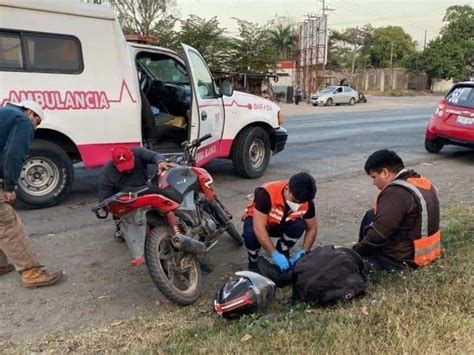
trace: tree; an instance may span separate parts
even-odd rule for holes
[[[163,47],[169,48],[173,50],[179,50],[179,41],[178,34],[175,29],[176,24],[179,20],[173,15],[169,15],[163,17],[156,22],[151,33],[159,38],[159,45]]]
[[[274,49],[278,51],[279,59],[291,59],[295,58],[297,50],[297,37],[295,33],[294,26],[290,24],[286,24],[286,25],[279,21],[274,28],[269,29],[270,40],[274,48]]]
[[[236,19],[239,26],[239,38],[234,39],[232,45],[233,49],[232,64],[234,70],[244,72],[250,71],[263,72],[267,72],[276,68],[276,63],[279,58],[279,53],[274,49],[267,26],[260,26],[254,23],[244,20]]]
[[[400,66],[406,57],[413,55],[416,51],[416,43],[409,34],[404,31],[402,27],[396,26],[386,26],[388,27],[376,28],[372,34],[372,42],[370,50],[370,56],[371,62],[374,67],[384,68],[391,67],[389,68]]]
[[[474,38],[474,8],[468,5],[463,6],[455,5],[447,8],[446,13],[443,19],[446,24],[441,31],[443,41],[450,42],[469,41],[472,47]]]
[[[456,5],[448,8],[443,19],[446,23],[443,27],[438,38],[430,42],[425,50],[421,53],[410,57],[406,62],[408,71],[412,73],[426,72],[432,79],[452,79],[456,81],[468,79],[472,68],[472,64],[474,60],[474,9],[470,6],[460,6]]]
[[[166,10],[173,4],[167,0],[109,0],[116,10],[123,29],[126,34],[154,35],[155,27],[160,20],[163,20],[166,14]]]
[[[430,44],[423,54],[423,62],[426,72],[431,78],[448,79],[461,80],[467,77],[468,73],[466,66],[467,60],[467,54],[464,48],[458,42],[445,42],[439,38],[429,43]]]
[[[332,61],[338,57],[340,67],[351,67],[351,74],[353,74],[355,70],[356,61],[362,52],[366,52],[370,46],[372,38],[372,33],[373,29],[369,24],[361,27],[348,28],[342,32],[336,31],[331,31],[329,43],[330,48],[329,53],[329,61],[332,65],[337,64]]]
[[[230,39],[224,36],[225,28],[221,28],[216,16],[208,20],[194,15],[192,15],[185,20],[181,20],[181,30],[177,37],[178,41],[192,46],[200,52],[212,70],[223,70],[228,69],[231,58],[231,46]]]

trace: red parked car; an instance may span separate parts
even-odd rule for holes
[[[426,130],[425,147],[428,152],[433,153],[438,153],[445,145],[449,144],[461,146],[474,149],[474,81],[457,83],[453,86],[445,98],[441,99],[438,107],[431,119]]]

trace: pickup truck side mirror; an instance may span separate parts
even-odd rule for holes
[[[231,82],[226,80],[224,80],[221,85],[220,88],[220,93],[224,96],[232,96],[233,94],[233,86]]]

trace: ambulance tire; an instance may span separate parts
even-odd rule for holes
[[[234,170],[239,175],[245,178],[257,178],[262,176],[266,170],[270,160],[271,152],[270,138],[266,130],[260,127],[254,127],[246,127],[237,137],[233,145],[232,157]]]
[[[20,176],[17,191],[16,190],[19,205],[23,208],[34,209],[48,207],[56,205],[63,201],[63,200],[70,190],[72,186],[74,178],[74,170],[71,160],[62,148],[55,144],[45,140],[38,139],[33,141],[27,158],[23,166]]]

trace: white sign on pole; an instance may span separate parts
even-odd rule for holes
[[[303,67],[306,66],[321,64],[326,64],[327,30],[326,28],[327,24],[327,16],[313,16],[315,17],[310,17],[300,24],[299,29],[300,38],[299,43],[300,58],[299,59],[299,65]]]

